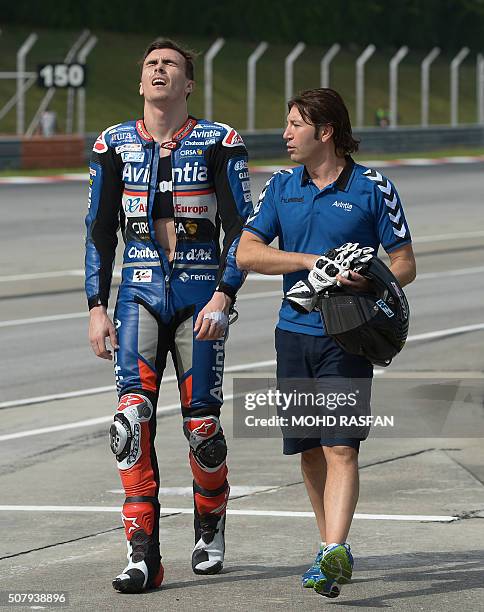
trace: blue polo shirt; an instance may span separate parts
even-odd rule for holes
[[[389,253],[411,242],[410,234],[399,197],[392,183],[377,171],[357,164],[348,156],[343,170],[335,182],[320,190],[313,182],[304,166],[277,171],[266,184],[254,209],[243,229],[256,235],[268,245],[278,236],[280,249],[284,251],[319,254],[348,242],[358,242],[362,246],[374,247],[376,253],[380,245]],[[300,314],[293,309],[287,301],[283,300],[279,315],[278,327],[284,330],[319,336],[326,335],[319,313]],[[284,275],[283,288],[285,294],[297,281],[307,278],[308,270],[302,270]]]

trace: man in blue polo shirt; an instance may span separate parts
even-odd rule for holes
[[[245,226],[237,252],[237,262],[240,268],[266,274],[284,274],[284,294],[297,282],[306,278],[319,256],[329,249],[356,242],[365,247],[373,247],[376,253],[380,244],[389,255],[391,271],[403,287],[415,278],[415,264],[410,234],[399,197],[392,183],[378,172],[355,163],[349,155],[358,150],[358,142],[353,137],[348,112],[342,98],[333,90],[326,88],[305,91],[290,100],[288,106],[287,126],[283,134],[290,159],[301,166],[276,172],[266,184],[252,215]],[[356,438],[327,438],[323,435],[320,439],[307,437],[295,438],[284,437],[284,454],[301,453],[301,468],[308,495],[314,510],[322,544],[314,563],[302,577],[302,585],[328,597],[339,596],[340,586],[351,579],[353,557],[346,541],[358,498],[358,455],[360,440]],[[284,299],[276,329],[277,381],[294,378],[319,380],[327,377],[372,378],[372,364],[364,358],[346,353],[325,333],[319,312],[300,314]],[[372,291],[369,281],[352,270],[347,277],[337,276],[339,282],[357,291]],[[276,237],[280,248],[268,246]]]

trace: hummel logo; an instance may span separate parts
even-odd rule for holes
[[[336,201],[331,205],[337,207],[342,208],[348,212],[349,212],[352,210],[352,206],[354,206],[350,203],[341,201]]]

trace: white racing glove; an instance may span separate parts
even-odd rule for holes
[[[299,312],[305,313],[314,311],[319,297],[323,291],[337,284],[336,275],[342,275],[347,276],[353,262],[363,263],[371,258],[374,251],[373,247],[359,247],[359,243],[345,243],[340,247],[327,251],[316,261],[306,280],[299,281],[286,293],[286,297],[290,304]]]

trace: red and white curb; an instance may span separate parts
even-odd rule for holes
[[[456,156],[433,158],[409,158],[389,160],[379,160],[375,159],[363,160],[357,160],[357,163],[369,167],[375,167],[379,168],[405,166],[432,166],[448,164],[464,164],[484,162],[484,155],[476,156]],[[282,168],[280,166],[272,165],[266,165],[262,166],[250,166],[251,173],[273,173]]]
[[[435,158],[412,158],[389,160],[358,160],[363,166],[382,168],[388,167],[409,166],[432,166],[448,164],[464,164],[484,162],[484,155],[476,156],[455,156]],[[22,176],[0,177],[0,184],[28,185],[45,184],[65,182],[83,182],[88,180],[88,172],[84,173],[73,173],[45,176]],[[261,166],[250,166],[250,172],[254,174],[264,174],[276,172],[281,169],[281,166],[275,165],[263,165]]]
[[[35,185],[40,184],[45,184],[65,182],[87,182],[89,178],[89,174],[87,170],[86,173],[78,173],[64,174],[45,176],[22,176],[0,177],[0,184],[28,185],[31,184]]]

